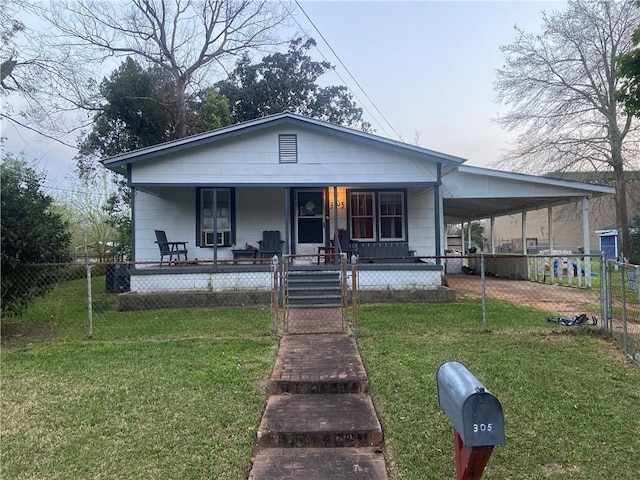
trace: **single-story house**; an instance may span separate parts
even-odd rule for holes
[[[419,267],[442,271],[441,258],[446,248],[446,224],[487,218],[574,201],[613,193],[613,188],[465,166],[464,159],[364,132],[286,112],[103,159],[106,168],[125,176],[132,191],[133,261],[159,263],[160,255],[154,230],[164,230],[169,241],[187,242],[189,261],[232,260],[238,252],[260,248],[263,232],[280,232],[283,254],[316,255],[321,247],[329,247],[339,234],[346,236],[341,243],[355,249],[361,257],[383,256],[390,251],[426,260]],[[155,269],[157,275],[170,274],[170,269]]]

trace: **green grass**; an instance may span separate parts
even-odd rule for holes
[[[2,400],[2,478],[22,479],[135,478],[159,479],[198,478],[239,479],[246,474],[254,437],[265,399],[264,382],[273,362],[276,345],[275,339],[202,339],[204,340],[144,341],[111,343],[43,345],[2,354],[3,387]]]
[[[270,335],[270,317],[268,308],[237,308],[189,309],[119,313],[108,309],[96,314],[93,341],[86,341],[87,327],[85,281],[73,281],[59,286],[52,294],[37,301],[19,318],[3,319],[3,335],[10,330],[17,334],[6,341],[1,353],[2,387],[0,410],[2,429],[2,478],[23,479],[139,478],[156,479],[238,479],[246,476],[255,436],[265,402],[265,386],[277,351],[277,338]],[[98,293],[98,303],[110,301],[109,295]],[[105,278],[96,280],[99,293]]]
[[[547,324],[537,311],[512,306],[504,310],[500,321],[494,321],[491,332],[482,332],[474,315],[463,315],[480,307],[469,302],[455,305],[362,306],[361,311],[362,334],[358,342],[370,379],[377,411],[385,433],[388,457],[393,479],[455,478],[452,430],[446,417],[438,406],[435,376],[438,367],[445,361],[455,359],[463,362],[502,402],[505,415],[507,444],[495,448],[484,477],[488,479],[537,479],[560,478],[593,479],[636,479],[640,470],[640,415],[640,371],[629,364],[600,331],[558,329],[557,325]]]
[[[163,310],[119,313],[111,309],[112,296],[100,292],[104,279],[95,279],[96,304],[102,306],[95,318],[94,341],[87,341],[85,294],[82,280],[60,285],[52,294],[37,301],[21,318],[3,319],[3,327],[23,332],[19,340],[11,339],[1,351],[2,393],[0,400],[2,432],[2,478],[23,479],[112,478],[195,479],[238,479],[245,478],[265,398],[264,386],[275,357],[278,339],[270,335],[270,312],[266,307]],[[385,433],[387,457],[393,479],[454,478],[452,430],[437,402],[435,372],[444,360],[459,359],[501,400],[505,412],[507,444],[496,448],[483,479],[635,479],[640,468],[640,370],[632,366],[599,328],[568,330],[545,321],[547,313],[503,302],[492,302],[488,333],[482,331],[480,301],[467,299],[451,305],[363,305],[360,310],[361,336],[357,339],[371,382],[374,400]]]

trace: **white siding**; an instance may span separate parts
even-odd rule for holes
[[[434,198],[433,189],[410,188],[407,193],[408,199],[407,205],[409,222],[408,229],[408,234],[410,249],[415,250],[417,256],[428,256],[437,255],[435,241],[436,230],[435,223]]]
[[[157,245],[154,230],[165,230],[168,241],[186,241],[190,259],[196,257],[195,252],[195,188],[169,188],[156,190],[157,195],[152,195],[137,189],[134,202],[135,214],[135,261],[160,261],[159,249]]]
[[[240,247],[244,247],[245,243],[258,247],[258,240],[262,239],[262,230],[280,230],[283,241],[285,233],[285,190],[281,188],[236,188],[236,244]]]
[[[436,164],[393,150],[378,147],[371,144],[322,133],[306,128],[281,126],[264,130],[250,135],[243,135],[196,148],[187,149],[167,156],[133,164],[131,181],[135,184],[180,185],[325,185],[403,183],[436,182]],[[297,134],[298,163],[279,164],[278,138],[279,133]]]
[[[135,201],[135,242],[136,246],[135,255],[136,261],[159,261],[160,257],[154,230],[165,230],[169,241],[187,241],[189,260],[213,260],[213,247],[196,247],[196,187],[183,187],[181,188],[156,188],[153,195],[137,189]],[[236,246],[243,247],[248,243],[257,248],[263,230],[280,230],[284,240],[284,222],[285,190],[281,188],[236,188]],[[231,247],[218,247],[218,259],[232,259]]]

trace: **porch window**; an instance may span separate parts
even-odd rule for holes
[[[233,242],[233,193],[232,189],[226,188],[215,188],[216,198],[217,238],[214,242],[214,188],[201,188],[199,191],[199,234],[200,246],[213,246],[215,242],[219,246],[231,246]]]
[[[353,239],[362,240],[375,240],[374,233],[375,232],[374,225],[375,218],[374,205],[374,192],[353,192],[350,195],[351,229]]]
[[[405,191],[386,191],[370,192],[350,191],[349,195],[349,226],[351,233],[351,239],[361,241],[406,241],[406,216]]]
[[[380,240],[387,241],[395,241],[404,240],[404,201],[402,192],[381,192],[378,196],[378,200],[380,216],[379,227],[380,228],[379,235]]]

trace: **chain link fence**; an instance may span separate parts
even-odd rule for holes
[[[446,285],[453,290],[458,298],[482,298],[482,322],[484,328],[489,328],[491,320],[496,315],[495,311],[502,301],[531,307],[541,311],[542,320],[550,319],[555,321],[567,323],[581,315],[586,315],[589,323],[600,323],[603,309],[601,257],[592,255],[571,255],[566,252],[555,252],[549,255],[478,255],[447,257],[443,261],[446,273],[445,278]]]
[[[606,262],[607,279],[605,293],[605,318],[604,327],[620,342],[623,352],[640,367],[640,294],[638,282],[640,281],[640,266],[629,264],[611,260]]]
[[[277,333],[286,331],[286,268],[271,259],[250,259],[237,261],[183,262],[160,266],[156,263],[62,264],[26,265],[3,273],[2,296],[2,341],[15,341],[35,335],[48,338],[78,335],[80,323],[83,337],[100,338],[100,334],[120,322],[135,322],[161,334],[165,325],[181,321],[195,322],[215,315],[215,307],[251,305],[259,306],[271,318],[272,330]],[[344,319],[351,329],[358,329],[358,304],[382,302],[449,302],[466,298],[482,300],[482,317],[476,320],[488,329],[502,302],[529,306],[541,313],[541,321],[551,318],[570,319],[582,315],[597,322],[619,340],[625,353],[637,362],[640,349],[640,298],[637,285],[640,273],[637,266],[605,261],[599,256],[573,255],[555,252],[550,255],[485,255],[433,257],[421,257],[401,262],[375,260],[365,263],[338,262],[328,265],[316,259],[307,261],[309,270],[324,269],[335,272],[340,278],[337,292],[344,300],[330,312],[336,322]]]

